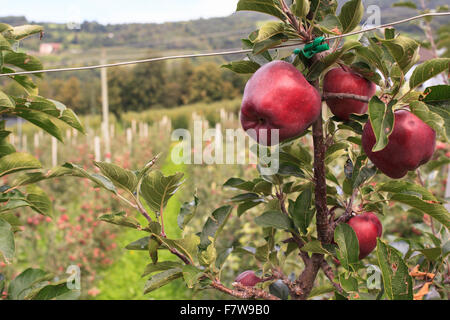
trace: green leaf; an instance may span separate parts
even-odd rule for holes
[[[262,203],[263,203],[263,201],[253,200],[249,201],[247,201],[240,203],[237,209],[237,211],[238,217],[239,217],[248,210]]]
[[[431,261],[435,261],[441,256],[442,250],[440,247],[437,247],[433,248],[429,248],[418,250],[419,251],[429,260]]]
[[[419,210],[429,215],[434,218],[441,223],[448,229],[450,229],[450,215],[446,208],[442,205],[438,203],[433,203],[429,201],[422,199],[414,195],[397,193],[392,195],[390,199],[392,201],[397,201],[403,203]]]
[[[178,268],[174,268],[172,269],[166,270],[153,276],[149,279],[145,285],[144,290],[144,294],[146,294],[159,288],[171,282],[176,279],[182,277],[182,269]]]
[[[283,33],[285,29],[285,24],[281,22],[269,21],[262,25],[258,32],[258,36],[251,42],[256,43],[261,42],[269,39],[276,35]]]
[[[312,197],[313,192],[312,188],[312,184],[309,184],[309,187],[305,189],[302,193],[300,193],[295,202],[293,209],[291,213],[294,223],[300,230],[303,234],[307,234],[307,230],[314,216],[315,210],[311,209]]]
[[[286,17],[282,11],[274,0],[239,0],[237,6],[236,11],[254,11],[268,14],[276,17],[282,20],[286,20]]]
[[[252,61],[246,60],[242,60],[244,61],[235,61],[225,65],[222,65],[223,68],[226,68],[236,73],[241,74],[252,74],[257,71],[260,67],[261,66],[257,63]]]
[[[256,200],[260,199],[260,196],[258,194],[254,193],[243,193],[245,194],[241,194],[237,195],[230,199],[231,202],[241,202],[251,200]]]
[[[8,297],[13,300],[22,300],[32,291],[34,286],[43,282],[51,280],[53,277],[52,275],[42,270],[38,269],[28,268],[11,281],[8,290]]]
[[[305,18],[309,12],[310,10],[310,4],[309,0],[295,0],[293,11],[296,16],[300,18]]]
[[[352,0],[346,2],[343,6],[339,15],[339,19],[343,28],[342,32],[347,33],[351,31],[357,27],[363,17],[364,13],[364,7],[361,0]]]
[[[428,125],[437,132],[445,136],[444,125],[445,125],[444,120],[441,116],[433,112],[431,112],[427,105],[423,102],[419,101],[414,101],[410,103],[410,111],[414,114]]]
[[[0,218],[0,252],[6,262],[7,263],[11,263],[12,260],[14,256],[15,250],[14,233],[13,235],[12,227],[8,222],[3,219]]]
[[[236,178],[230,178],[222,185],[225,187],[230,187],[242,190],[249,191],[253,191],[253,189],[255,185],[253,182],[242,180],[244,179]]]
[[[334,240],[337,244],[339,248],[336,253],[339,260],[342,265],[345,269],[350,270],[352,265],[358,263],[359,259],[359,243],[356,234],[352,228],[347,224],[343,223],[338,225],[335,230],[334,236]]]
[[[450,58],[436,58],[424,62],[415,68],[410,78],[409,83],[410,88],[412,89],[417,87],[426,81],[434,77],[445,70],[450,71]]]
[[[53,300],[53,299],[57,300],[63,297],[67,294],[72,292],[76,292],[69,289],[67,285],[67,279],[64,279],[56,283],[52,283],[38,288],[32,292],[32,295],[27,295],[27,299],[36,300]],[[74,300],[72,297],[67,300]]]
[[[137,183],[138,182],[135,173],[127,169],[122,168],[119,166],[114,164],[103,162],[96,162],[95,160],[94,165],[98,167],[102,173],[104,175],[110,179],[116,186],[116,187],[121,188],[127,190],[132,193],[135,191]]]
[[[330,254],[330,252],[324,248],[319,240],[313,240],[308,242],[300,249],[303,251],[313,253],[326,254]]]
[[[160,213],[165,207],[170,198],[174,195],[181,185],[182,183],[183,173],[177,173],[173,175],[165,177],[160,171],[153,171],[143,178],[141,189],[141,195],[145,200],[151,209],[156,213]]]
[[[413,286],[412,279],[409,273],[408,267],[401,257],[401,253],[396,250],[379,239],[377,239],[377,254],[380,270],[381,268],[385,294],[390,300],[413,300]]]
[[[150,238],[151,237],[147,236],[132,242],[125,247],[128,250],[134,250],[147,251],[149,248],[149,242]]]
[[[389,192],[395,194],[408,194],[419,195],[423,200],[427,200],[437,202],[436,198],[428,189],[418,185],[405,181],[392,181],[394,180],[378,185],[377,190],[379,192]]]
[[[128,217],[124,211],[120,212],[111,214],[106,214],[99,217],[99,220],[109,223],[117,225],[129,227],[134,229],[138,229],[141,227],[138,221],[132,217]]]
[[[81,167],[75,164],[70,163],[66,163],[61,167],[65,168],[73,170],[72,171],[72,175],[75,176],[86,178],[94,182],[96,185],[116,194],[117,193],[117,189],[116,188],[110,179],[102,175],[96,173],[92,174],[88,172]]]
[[[43,172],[27,172],[20,175],[15,178],[11,184],[11,187],[18,187],[27,185],[38,182],[43,180],[55,178],[64,176],[68,176],[73,175],[73,170],[65,167],[57,167],[50,170],[47,170]]]
[[[339,281],[341,285],[342,288],[347,292],[358,292],[358,283],[357,279],[349,275],[347,278],[345,274],[340,274],[339,277]]]
[[[0,51],[12,51],[12,48],[10,43],[0,34]]]
[[[151,274],[155,272],[162,271],[170,270],[171,269],[182,268],[183,266],[180,262],[168,261],[165,261],[156,263],[149,264],[147,265],[142,275],[142,277],[144,277]]]
[[[391,104],[387,105],[383,102],[376,96],[373,96],[369,102],[369,116],[371,125],[376,138],[376,142],[372,149],[373,152],[379,151],[383,149],[387,146],[388,142],[388,136],[392,133],[394,126],[394,115]]]
[[[295,226],[292,220],[285,214],[280,211],[273,210],[265,212],[260,216],[255,219],[255,223],[263,227],[271,227],[275,228],[289,231],[296,232]]]
[[[199,202],[199,199],[198,199],[196,194],[194,194],[194,198],[191,202],[186,202],[181,206],[180,211],[178,215],[177,221],[179,228],[183,230],[188,223],[189,223],[196,213]]]
[[[12,109],[15,108],[15,104],[13,102],[9,97],[9,96],[4,93],[5,92],[0,91],[0,110],[8,109]]]
[[[28,55],[24,53],[10,52],[8,52],[3,56],[4,60],[4,64],[18,67],[26,71],[33,71],[42,70],[43,66],[39,59],[35,57]],[[41,76],[41,74],[34,74],[37,76]]]
[[[27,153],[21,153],[17,152],[13,153],[3,156],[0,160],[0,177],[6,175],[16,172],[26,170],[36,169],[41,168],[41,163],[33,156]]]
[[[411,1],[400,1],[402,2],[393,3],[392,6],[395,7],[403,7],[413,9],[417,9],[417,7],[415,3]]]
[[[27,193],[26,200],[30,205],[33,210],[43,215],[48,216],[53,216],[53,207],[52,202],[48,196],[45,191],[35,185],[28,185],[26,191]]]
[[[231,213],[232,207],[228,205],[217,208],[216,211],[215,209],[204,225],[200,235],[200,243],[199,248],[204,251],[211,243],[209,237],[216,238],[217,234],[221,231],[224,226],[226,221]]]
[[[42,129],[46,132],[58,139],[59,141],[63,142],[63,139],[61,129],[56,126],[50,119],[48,116],[37,111],[25,109],[16,109],[15,112],[18,116],[32,123]]]
[[[329,14],[321,21],[317,25],[322,32],[329,34],[337,35],[342,33],[342,27],[341,23],[337,17],[335,15]]]
[[[417,62],[418,58],[418,52],[419,44],[414,40],[410,38],[403,36],[397,36],[396,38],[387,40],[380,40],[385,48],[386,47],[389,52],[396,63],[403,73],[406,74],[411,67]]]
[[[277,34],[270,38],[266,40],[255,43],[253,49],[253,54],[257,55],[262,54],[267,50],[275,47],[280,45],[284,42],[286,42],[289,38],[287,35],[283,34],[279,33],[281,34]]]
[[[43,32],[43,27],[38,25],[23,25],[21,26],[13,27],[12,30],[7,31],[8,36],[15,40],[20,40],[34,34]]]
[[[184,280],[187,286],[192,289],[199,281],[202,276],[203,276],[203,273],[204,272],[192,265],[184,265],[182,271]]]

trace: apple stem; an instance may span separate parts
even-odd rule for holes
[[[369,98],[368,97],[354,94],[344,93],[335,93],[327,92],[322,94],[322,100],[335,99],[351,99],[367,103],[369,102]]]

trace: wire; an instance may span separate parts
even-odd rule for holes
[[[209,53],[198,54],[178,55],[161,57],[115,63],[94,65],[90,66],[76,67],[59,68],[42,70],[24,71],[0,74],[0,77],[22,75],[48,73],[73,71],[88,70],[121,66],[136,64],[147,63],[167,60],[217,56],[240,54],[249,53],[253,51],[253,49],[243,49],[239,50],[235,50]],[[390,23],[385,24],[378,26],[348,33],[347,34],[332,36],[325,39],[326,40],[331,40],[338,39],[375,30],[392,26],[427,17],[436,16],[445,16],[450,15],[450,12],[441,12],[437,13],[429,13],[416,16]],[[295,43],[280,45],[273,48],[276,49],[294,47],[309,43],[301,42],[295,42]]]

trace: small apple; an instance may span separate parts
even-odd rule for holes
[[[357,95],[366,97],[369,99],[376,93],[376,85],[363,77],[349,68],[345,67],[337,67],[328,71],[324,78],[323,85],[323,93],[344,93]],[[368,109],[368,103],[348,98],[330,98],[325,101],[333,114],[342,120],[349,120],[350,114],[365,114]]]
[[[265,145],[273,145],[277,143],[271,139],[271,129],[278,129],[279,137],[279,142],[301,135],[319,116],[321,111],[321,98],[318,92],[313,86],[309,84],[300,71],[291,64],[283,61],[273,61],[258,69],[253,75],[247,83],[244,92],[240,115],[240,118],[243,129],[255,140],[259,143]],[[267,130],[267,141],[265,138],[264,128]],[[246,131],[253,128],[256,132]]]
[[[251,270],[249,270],[242,272],[237,278],[236,276],[235,282],[239,283],[245,286],[249,286],[252,287],[262,281],[262,279],[256,276],[255,272]]]
[[[367,212],[362,214],[352,217],[347,223],[355,232],[358,239],[360,252],[359,259],[363,259],[372,252],[375,248],[377,244],[377,238],[381,237],[382,233],[382,225],[379,219],[373,212]]]
[[[430,160],[434,152],[436,143],[436,132],[424,122],[412,113],[406,110],[398,110],[394,112],[394,128],[389,138],[389,142],[385,148],[376,152],[371,152],[376,141],[374,133],[370,122],[367,122],[364,128],[362,136],[362,146],[369,159],[373,162],[378,169],[388,176],[394,179],[402,178],[409,171],[416,169]]]

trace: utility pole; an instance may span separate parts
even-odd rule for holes
[[[101,68],[101,79],[102,101],[102,132],[104,140],[105,150],[105,156],[106,154],[105,161],[107,162],[111,162],[111,149],[109,129],[109,110],[108,93],[107,70],[106,68]],[[106,57],[106,53],[105,49],[102,49],[102,57],[101,64],[107,64]]]

